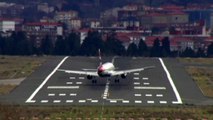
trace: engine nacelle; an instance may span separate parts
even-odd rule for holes
[[[94,76],[88,75],[87,74],[87,79],[91,80],[93,77]]]
[[[127,74],[121,74],[121,78],[124,79],[127,77]]]

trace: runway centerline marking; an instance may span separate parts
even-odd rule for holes
[[[104,92],[103,97],[103,99],[107,99],[109,88],[110,81],[108,79],[107,81]]]
[[[173,101],[174,104],[182,104],[182,101],[178,91],[176,87],[170,74],[166,66],[165,65],[163,60],[161,59],[163,58],[159,58],[161,64],[163,68],[166,73],[168,79],[172,87],[177,99],[177,101]]]
[[[56,67],[45,79],[42,83],[41,85],[40,83],[40,85],[32,94],[25,102],[26,103],[34,103],[34,100],[32,100],[34,97],[40,90],[47,82],[50,78],[57,70],[65,61],[68,57],[67,55],[66,57],[62,59],[62,60]]]

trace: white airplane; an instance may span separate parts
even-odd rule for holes
[[[113,62],[107,62],[103,64],[102,65],[102,61],[100,64],[97,69],[83,69],[82,71],[72,70],[59,69],[56,71],[62,71],[66,73],[76,74],[81,75],[85,75],[88,77],[86,78],[90,80],[96,77],[111,77],[115,76],[116,77],[115,82],[119,82],[118,76],[119,78],[119,76],[123,79],[125,79],[127,75],[127,74],[135,72],[139,72],[144,70],[147,69],[154,68],[154,66],[149,66],[140,68],[124,70],[114,70],[116,69],[113,63],[114,63],[114,57],[112,61]],[[101,62],[101,58],[100,53],[100,48],[99,51],[99,59],[100,59]],[[96,83],[97,82],[96,80],[92,80],[92,83]]]

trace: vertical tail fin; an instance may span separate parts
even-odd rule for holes
[[[98,50],[99,54],[100,65],[102,65],[102,59],[101,54],[101,50],[100,49]]]

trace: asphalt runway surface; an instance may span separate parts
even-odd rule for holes
[[[46,63],[44,64],[30,76],[25,80],[9,95],[0,97],[0,101],[7,103],[26,105],[120,105],[139,106],[137,105],[145,106],[178,105],[190,104],[193,105],[213,105],[213,100],[205,97],[184,69],[184,66],[175,59],[170,58],[166,59],[156,58],[141,58],[119,57],[115,59],[115,67],[119,70],[131,69],[149,66],[155,66],[155,68],[129,74],[126,79],[120,78],[120,83],[115,83],[113,77],[109,79],[105,78],[96,78],[98,83],[94,84],[91,80],[87,80],[86,76],[82,75],[70,74],[56,70],[61,69],[75,70],[90,69],[96,69],[99,64],[99,61],[97,57],[53,57],[48,59]],[[103,62],[111,61],[112,57],[105,57]]]

